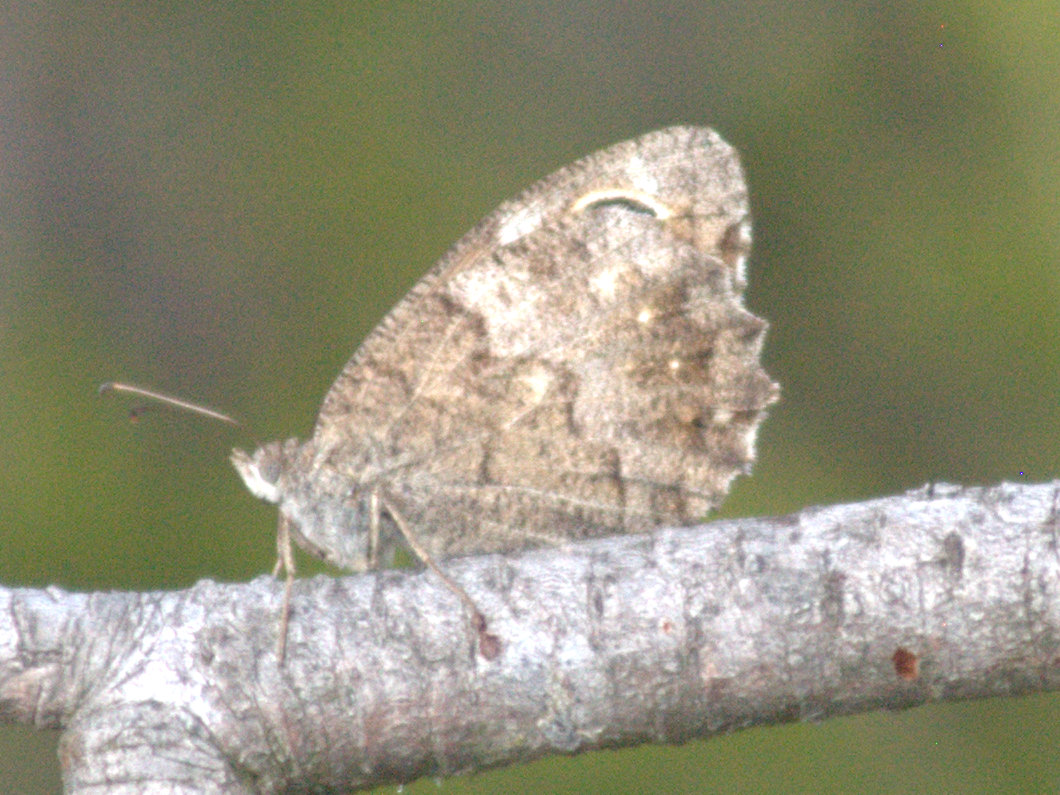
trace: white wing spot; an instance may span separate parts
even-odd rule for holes
[[[528,206],[513,213],[501,223],[497,230],[497,239],[500,246],[505,246],[537,230],[542,225],[542,214],[538,206]]]
[[[523,383],[528,387],[533,397],[533,404],[539,404],[548,392],[553,379],[546,370],[542,369],[536,372],[525,375],[522,379]]]
[[[614,267],[602,271],[593,276],[590,281],[591,289],[601,298],[607,300],[613,300],[617,293],[617,288],[620,273],[626,269],[618,267]]]

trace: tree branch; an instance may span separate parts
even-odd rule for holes
[[[56,589],[0,589],[0,720],[64,728],[60,752],[67,792],[230,792],[343,790],[480,769],[561,753],[650,742],[674,743],[743,727],[946,700],[1051,690],[1060,685],[1060,483],[969,488],[940,485],[860,504],[815,508],[784,517],[720,521],[705,526],[606,539],[517,555],[448,560],[446,568],[477,602],[503,646],[496,660],[483,659],[460,602],[428,572],[393,571],[301,581],[295,587],[286,664],[279,668],[274,649],[283,586],[267,576],[239,586],[204,581],[183,592],[73,594]]]

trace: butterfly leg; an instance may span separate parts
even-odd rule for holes
[[[494,659],[500,654],[500,639],[487,631],[487,622],[485,617],[465,590],[441,569],[421,544],[401,514],[378,491],[372,494],[373,505],[379,502],[397,526],[414,554],[440,578],[445,586],[460,599],[471,617],[473,627],[478,635],[480,652],[486,659]]]
[[[369,541],[367,565],[369,570],[376,570],[378,566],[379,543],[380,537],[380,515],[381,511],[380,496],[376,489],[370,494]]]
[[[277,647],[277,655],[280,665],[284,663],[285,656],[287,635],[290,613],[290,599],[296,569],[290,533],[290,521],[284,513],[280,510],[277,531],[277,561],[273,570],[273,577],[278,576],[282,568],[286,573]]]

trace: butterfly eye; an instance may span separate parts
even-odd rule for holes
[[[271,484],[276,484],[280,478],[282,471],[282,464],[277,458],[271,458],[259,463],[258,471],[262,479]]]

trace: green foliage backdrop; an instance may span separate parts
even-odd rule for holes
[[[931,480],[981,483],[1057,476],[1060,207],[1060,16],[1047,4],[1016,2],[689,2],[655,4],[542,2],[514,3],[151,4],[7,3],[0,31],[0,582],[79,589],[177,589],[204,577],[245,581],[271,568],[274,511],[246,494],[225,459],[236,438],[228,429],[162,413],[130,426],[121,403],[96,399],[96,384],[118,376],[195,397],[250,418],[259,439],[306,434],[325,390],[356,343],[449,244],[503,199],[561,164],[615,141],[672,123],[712,124],[744,154],[757,229],[748,304],[772,321],[766,362],[785,394],[762,432],[757,476],[740,482],[725,514],[768,514],[892,493]],[[1060,697],[1044,695],[757,730],[678,748],[646,748],[557,760],[445,783],[420,782],[408,792],[678,792],[770,790],[968,792],[1054,789],[1060,775],[1055,739]],[[0,731],[0,791],[51,792],[59,787],[54,735],[4,727]]]

